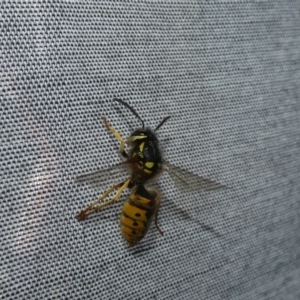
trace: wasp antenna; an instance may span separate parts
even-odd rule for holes
[[[161,122],[156,128],[155,131],[157,131],[168,119],[172,116],[168,116],[164,118]]]
[[[139,116],[137,112],[128,104],[122,100],[117,98],[114,98],[113,101],[116,101],[120,103],[129,109],[142,123],[142,127],[144,130],[144,122]]]

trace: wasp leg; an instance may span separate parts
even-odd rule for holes
[[[157,202],[157,206],[156,207],[154,219],[156,228],[163,237],[164,232],[159,228],[157,220],[158,213],[160,206],[160,199],[158,204]]]
[[[125,143],[126,143],[120,133],[109,123],[105,117],[102,117],[103,122],[107,129],[111,131],[116,138],[121,142],[120,149],[120,151],[123,157],[127,158],[128,156],[128,155],[125,150]]]
[[[78,221],[82,221],[86,219],[91,214],[95,213],[104,207],[113,203],[117,201],[121,195],[122,193],[128,186],[131,182],[131,178],[130,178],[124,182],[115,185],[111,188],[102,194],[100,198],[99,198],[87,207],[82,211],[76,217]],[[106,198],[112,191],[116,190],[118,188],[118,192],[109,200],[101,204],[98,203],[102,201],[102,200]]]

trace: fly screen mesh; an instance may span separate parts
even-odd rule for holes
[[[1,175],[1,272],[0,293],[2,299],[271,299],[298,299],[300,295],[299,181],[300,177],[300,63],[300,1],[125,1],[38,1],[2,1],[0,5],[1,85],[0,169]],[[162,237],[153,224],[146,236],[137,246],[130,248],[122,238],[119,226],[122,204],[131,192],[128,188],[118,201],[82,222],[76,220],[76,215],[109,188],[127,178],[121,170],[108,172],[96,182],[77,183],[75,177],[114,166],[122,160],[119,151],[120,143],[103,124],[103,116],[126,138],[137,128],[141,127],[141,121],[124,106],[113,101],[114,97],[122,99],[136,111],[147,127],[154,128],[167,116],[172,116],[157,132],[165,160],[185,170],[223,184],[227,187],[208,192],[197,189],[183,191],[178,183],[165,171],[154,183],[161,194],[161,206],[158,217],[159,226],[165,232]]]

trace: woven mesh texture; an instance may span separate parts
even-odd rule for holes
[[[0,3],[1,87],[0,167],[1,177],[1,229],[0,294],[3,299],[300,299],[300,237],[299,233],[300,125],[300,1],[271,1],[197,2],[154,1],[44,2],[9,2]],[[101,117],[105,116],[126,137],[141,123],[124,107],[112,103],[113,97],[119,97],[134,107],[148,126],[155,128],[166,115],[172,118],[159,129],[159,136],[166,159],[179,166],[222,183],[232,188],[208,192],[182,193],[166,173],[157,181],[163,197],[158,221],[165,235],[160,237],[153,224],[144,240],[132,249],[122,239],[119,228],[119,219],[122,203],[130,191],[126,191],[120,200],[84,222],[78,223],[75,216],[106,189],[125,178],[109,175],[97,186],[75,183],[76,176],[120,163],[119,143],[103,125]]]

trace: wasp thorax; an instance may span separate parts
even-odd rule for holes
[[[159,147],[158,141],[154,132],[149,129],[139,129],[134,132],[128,139],[131,145],[131,149],[129,153],[128,160],[132,162],[132,178],[136,184],[142,184],[151,179],[160,173],[162,166],[162,156]]]

